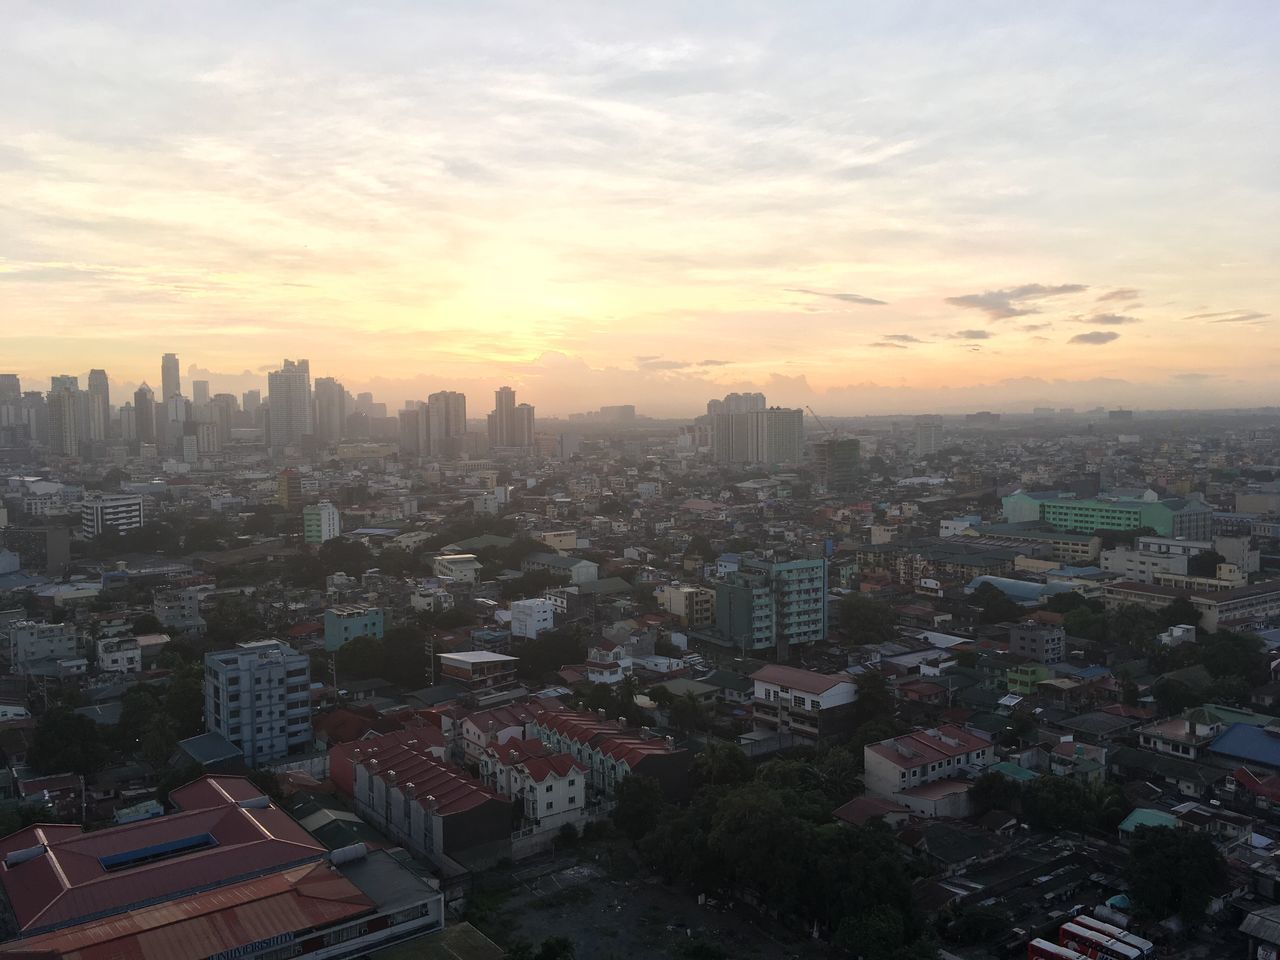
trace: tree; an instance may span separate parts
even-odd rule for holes
[[[887,678],[878,669],[871,667],[855,677],[857,696],[854,706],[855,721],[858,726],[871,721],[893,717],[896,705],[894,695],[888,684]]]
[[[1186,922],[1193,924],[1200,920],[1213,896],[1223,887],[1226,879],[1225,863],[1207,834],[1187,830],[1139,827],[1129,845],[1128,874],[1131,895],[1142,911],[1151,917],[1162,918],[1175,913]]]
[[[1022,808],[1027,819],[1033,826],[1050,831],[1068,830],[1083,831],[1091,825],[1091,807],[1087,788],[1077,781],[1066,778],[1053,776],[1041,776],[1025,786],[1022,791]]]
[[[970,798],[975,813],[982,814],[994,809],[1012,811],[1019,800],[1020,790],[1017,783],[998,773],[984,773],[976,779],[970,792]]]
[[[669,717],[672,725],[687,736],[695,731],[705,729],[708,724],[707,709],[697,698],[691,690],[682,696],[674,699],[669,709]]]
[[[565,937],[557,936],[552,936],[543,940],[536,954],[534,954],[533,960],[576,960],[576,948],[573,941]]]
[[[73,773],[88,777],[97,772],[105,760],[106,752],[98,726],[90,719],[63,707],[59,707],[46,712],[37,723],[28,761],[33,768],[42,774]]]
[[[157,617],[153,614],[148,613],[141,615],[135,619],[132,625],[132,631],[134,636],[140,636],[153,634],[157,634],[163,632],[163,626]]]
[[[1226,558],[1221,554],[1212,550],[1206,550],[1189,558],[1187,566],[1188,575],[1200,577],[1215,577],[1217,572],[1217,565],[1226,562]],[[1188,623],[1194,621],[1180,621]]]
[[[655,779],[649,777],[630,775],[621,780],[615,789],[615,807],[611,817],[619,830],[630,839],[633,845],[638,847],[640,840],[655,829],[658,824],[664,803],[661,787]]]
[[[852,644],[858,645],[888,642],[896,637],[897,619],[891,607],[886,604],[852,592],[841,599],[839,607],[840,627]]]
[[[983,583],[972,593],[971,600],[981,608],[981,622],[986,623],[998,623],[1021,620],[1025,612],[1021,607],[991,583]]]
[[[1152,692],[1162,715],[1172,715],[1181,713],[1185,709],[1196,706],[1203,702],[1203,697],[1183,681],[1169,678],[1161,678],[1153,685]]]
[[[900,911],[888,904],[881,904],[841,922],[835,934],[835,943],[867,960],[892,960],[899,949],[905,945],[906,935],[904,919]]]
[[[385,678],[386,670],[385,646],[382,639],[366,635],[354,638],[338,648],[335,655],[339,686],[344,681]]]
[[[754,771],[751,761],[737,745],[717,740],[709,740],[705,749],[694,758],[691,765],[691,774],[696,785],[727,786],[748,782],[752,778]]]

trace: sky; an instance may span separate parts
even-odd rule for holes
[[[808,2],[294,2],[74,3],[9,0],[0,37],[0,372],[18,372],[26,389],[47,389],[49,375],[107,369],[116,401],[143,379],[158,387],[160,354],[178,352],[185,378],[209,378],[215,392],[260,386],[286,356],[396,406],[442,388],[468,391],[473,416],[489,409],[492,389],[508,383],[546,415],[626,402],[653,416],[694,416],[709,398],[747,389],[828,415],[1126,404],[1140,408],[1273,405],[1280,308],[1280,3],[1258,2]]]

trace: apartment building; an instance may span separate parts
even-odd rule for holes
[[[243,752],[247,764],[257,766],[273,762],[309,745],[312,739],[309,658],[279,640],[264,640],[239,644],[230,650],[205,654],[205,724],[208,731],[219,733]]]
[[[1024,657],[1041,664],[1058,664],[1065,658],[1066,632],[1060,625],[1044,624],[1033,621],[1022,621],[1011,628],[1009,652],[1017,656]]]
[[[680,618],[682,625],[692,627],[703,627],[712,625],[715,621],[716,592],[704,587],[676,584],[667,584],[657,590],[657,598],[661,608]]]
[[[721,643],[747,651],[774,650],[780,660],[789,659],[791,647],[824,641],[827,630],[827,561],[823,558],[772,560],[742,556],[736,571],[726,574],[724,580],[716,584],[715,633]]]
[[[74,623],[49,624],[31,621],[17,621],[9,625],[10,662],[12,671],[19,674],[43,671],[61,661],[77,658],[78,652],[78,635]]]
[[[358,637],[372,637],[380,640],[384,635],[384,612],[380,607],[364,604],[346,604],[327,608],[324,617],[324,647],[326,651],[335,651],[350,641]]]
[[[145,521],[144,499],[140,495],[93,493],[86,495],[80,504],[81,534],[86,539],[93,539],[109,529],[121,533],[142,527]]]
[[[206,627],[206,623],[200,614],[200,603],[201,591],[195,587],[156,591],[153,597],[153,613],[167,631],[174,633],[202,633]]]
[[[853,711],[858,689],[849,675],[827,675],[781,665],[769,665],[752,674],[753,692],[753,724],[755,730],[773,733],[789,733],[802,740],[815,743],[824,738],[849,732],[854,722]]]
[[[521,571],[525,573],[539,571],[544,571],[563,575],[568,577],[570,584],[582,584],[598,580],[598,564],[588,560],[558,554],[536,553],[525,557],[521,563]]]
[[[318,545],[339,537],[341,530],[341,520],[339,510],[329,500],[303,506],[303,524],[304,540],[307,544]]]
[[[511,636],[516,637],[534,639],[541,633],[554,627],[555,604],[545,598],[532,598],[514,601],[510,604],[511,624]]]
[[[977,731],[948,724],[934,729],[924,729],[864,746],[864,782],[869,793],[891,800],[906,791],[939,781],[978,773],[995,761],[993,743]]]
[[[579,827],[586,820],[587,785],[586,769],[569,754],[554,752],[538,739],[512,739],[501,745],[495,744],[488,747],[479,761],[482,782],[500,796],[511,798],[520,814],[520,830],[535,833],[556,832],[567,824]]]
[[[523,704],[513,704],[474,712],[463,718],[459,727],[461,735],[461,760],[476,764],[489,748],[501,746],[512,740],[523,740],[529,736],[535,717],[533,709]]]
[[[448,554],[435,557],[432,563],[433,571],[437,577],[446,578],[465,583],[476,583],[483,564],[472,554]]]

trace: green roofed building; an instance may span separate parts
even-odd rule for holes
[[[1161,536],[1197,540],[1209,540],[1212,536],[1212,508],[1201,500],[1185,498],[1160,498],[1152,492],[1139,496],[1121,496],[1078,499],[1068,493],[1030,493],[1019,491],[1004,498],[1004,515],[1010,522],[1036,519],[1055,530],[1089,533],[1099,530],[1125,531],[1148,527]]]

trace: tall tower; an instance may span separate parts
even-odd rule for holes
[[[461,453],[462,439],[466,433],[466,399],[464,394],[454,391],[440,391],[429,396],[427,411],[429,423],[429,452],[432,456],[447,457],[456,457]]]
[[[172,395],[181,395],[181,380],[178,356],[172,353],[165,353],[162,359],[162,391],[161,402],[166,402]]]
[[[316,378],[314,385],[315,421],[314,431],[317,438],[327,443],[337,443],[342,437],[346,416],[346,391],[342,384],[333,377]]]
[[[495,408],[489,419],[489,438],[491,447],[509,447],[518,445],[515,440],[516,420],[515,391],[508,386],[503,386],[495,392]]]
[[[291,443],[295,443],[313,432],[311,384],[308,359],[293,361],[285,359],[280,370],[268,374],[268,388],[270,439],[272,448],[279,449]]]
[[[106,372],[101,369],[91,369],[88,376],[88,388],[87,409],[88,421],[86,429],[88,438],[92,440],[101,441],[106,439],[110,419],[109,384]]]
[[[79,411],[78,392],[74,385],[77,377],[53,377],[53,387],[48,396],[49,436],[49,447],[54,454],[66,456],[78,456],[80,432],[78,418]]]
[[[156,405],[154,393],[150,387],[144,382],[135,392],[134,397],[135,416],[137,439],[143,443],[156,443]]]
[[[203,407],[209,403],[210,397],[210,383],[206,380],[192,380],[192,398],[193,404],[197,407]]]

